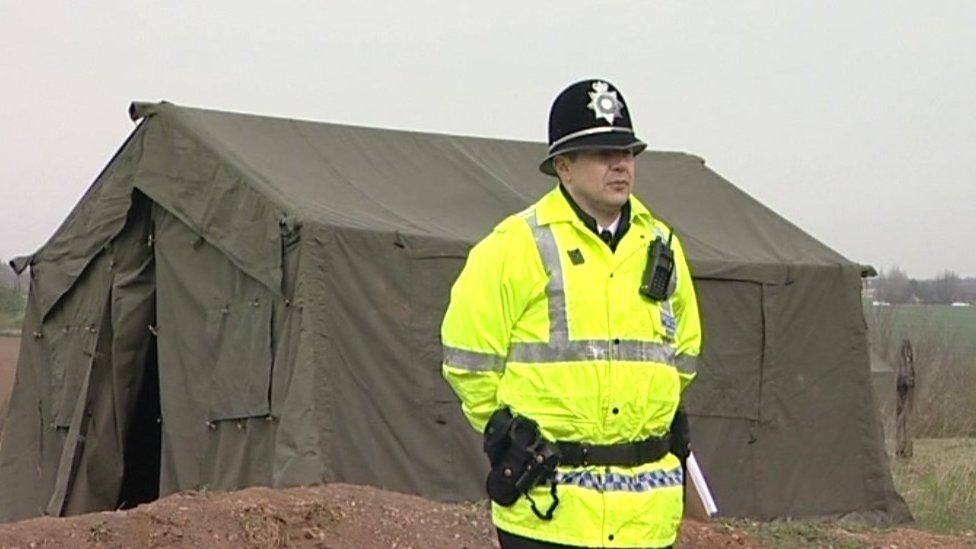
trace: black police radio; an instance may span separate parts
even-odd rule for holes
[[[668,289],[674,269],[674,254],[671,246],[672,232],[670,232],[666,242],[659,236],[651,243],[648,249],[648,257],[639,291],[644,296],[654,301],[662,301],[668,298]]]

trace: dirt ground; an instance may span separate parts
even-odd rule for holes
[[[280,490],[257,488],[228,493],[189,492],[175,495],[127,511],[107,512],[59,519],[39,518],[0,526],[0,548],[97,547],[238,547],[261,548],[295,547],[384,549],[395,548],[492,548],[497,546],[486,508],[480,504],[446,504],[366,487],[338,484]],[[701,523],[689,521],[683,526],[679,548],[825,546],[823,538],[784,540],[781,535],[750,534],[740,528],[722,523]],[[889,531],[850,532],[837,528],[830,539],[845,541],[841,546],[890,548],[975,546],[973,538],[940,536],[908,529]]]
[[[19,337],[8,337],[0,336],[0,414],[5,410],[13,386],[20,341]],[[2,422],[2,414],[0,416],[0,422]]]

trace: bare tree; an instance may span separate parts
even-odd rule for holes
[[[950,304],[956,300],[960,289],[960,277],[954,272],[950,270],[946,270],[934,280],[933,287],[933,299],[935,303]]]
[[[877,294],[879,299],[886,302],[899,304],[906,303],[910,300],[912,293],[911,281],[905,272],[901,270],[897,265],[890,269],[881,273],[878,278],[877,285],[878,290]]]

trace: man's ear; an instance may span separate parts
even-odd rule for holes
[[[566,156],[562,155],[558,155],[552,159],[554,169],[561,181],[566,181],[569,174],[569,167],[570,159]]]

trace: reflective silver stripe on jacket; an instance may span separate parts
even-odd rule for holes
[[[629,475],[618,473],[603,473],[598,470],[583,470],[557,474],[556,482],[561,485],[573,485],[601,492],[645,492],[653,489],[682,486],[684,478],[683,470],[679,467],[668,471],[650,471]]]
[[[443,360],[446,365],[470,371],[483,372],[492,371],[503,372],[505,365],[505,357],[498,355],[467,350],[447,346],[443,346]]]
[[[534,210],[529,210],[521,214],[530,226],[548,278],[546,290],[550,328],[549,342],[511,342],[507,358],[509,362],[531,363],[576,362],[599,360],[657,362],[673,365],[675,360],[674,346],[657,342],[634,340],[590,340],[570,341],[562,262],[552,227],[540,225]]]
[[[507,362],[530,363],[561,362],[577,362],[606,360],[648,362],[657,362],[675,365],[675,349],[670,345],[656,342],[633,340],[621,340],[617,343],[605,340],[582,340],[572,341],[560,346],[552,346],[544,342],[511,342]]]
[[[677,356],[674,364],[677,370],[682,373],[691,375],[697,373],[697,366],[699,358],[698,356],[688,355],[683,354]]]
[[[537,217],[534,213],[526,218],[532,230],[535,241],[549,279],[546,288],[550,326],[549,341],[549,347],[563,348],[568,346],[569,340],[568,319],[564,286],[564,280],[559,252],[554,234],[550,227],[544,227],[539,225]]]

